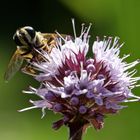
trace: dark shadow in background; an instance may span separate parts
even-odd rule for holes
[[[22,0],[24,1],[16,0],[9,1],[7,0],[3,0],[0,6],[0,88],[2,93],[0,96],[0,110],[6,110],[6,108],[10,110],[12,107],[12,110],[17,110],[17,108],[23,107],[20,104],[26,105],[30,97],[19,94],[20,93],[21,93],[23,89],[28,89],[28,86],[31,85],[34,87],[38,87],[39,83],[36,84],[36,81],[31,77],[20,72],[17,72],[15,76],[7,83],[4,82],[4,74],[7,68],[7,66],[11,57],[15,51],[16,50],[16,46],[12,38],[17,28],[25,26],[31,26],[35,28],[35,30],[43,32],[53,32],[57,29],[59,33],[72,34],[73,34],[71,19],[72,17],[76,19],[76,24],[81,24],[80,20],[81,19],[77,17],[63,5],[63,4],[56,0],[40,0],[36,1]],[[6,99],[8,103],[5,106],[5,101]]]
[[[10,1],[6,0],[2,2],[0,6],[0,36],[1,38],[5,38],[7,41],[11,41],[13,34],[17,28],[24,26],[29,25],[42,32],[54,32],[55,28],[56,29],[60,32],[68,33],[71,32],[72,34],[72,28],[68,28],[68,27],[72,27],[71,24],[71,19],[72,17],[76,18],[76,20],[77,24],[80,20],[78,20],[78,17],[74,17],[76,16],[58,1],[56,0],[46,0],[32,1],[26,0],[22,1],[18,0],[14,0]]]

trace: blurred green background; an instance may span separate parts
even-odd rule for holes
[[[32,78],[19,72],[16,75],[9,83],[4,83],[3,78],[4,71],[5,71],[10,58],[16,48],[16,47],[12,39],[13,34],[17,28],[27,25],[33,26],[37,31],[46,32],[54,32],[55,28],[61,33],[72,34],[71,18],[75,17],[77,31],[79,34],[82,22],[88,23],[92,22],[93,24],[91,31],[91,42],[95,39],[97,35],[101,37],[105,35],[110,36],[118,36],[122,39],[120,41],[125,43],[121,53],[124,54],[130,53],[132,58],[126,59],[130,62],[140,57],[140,47],[139,43],[140,33],[140,0],[45,0],[35,1],[23,0],[25,1],[13,0],[11,1],[3,0],[0,6],[0,140],[51,140],[49,139],[65,140],[68,138],[67,127],[62,127],[59,131],[54,131],[51,127],[52,122],[56,121],[60,116],[47,111],[47,115],[41,120],[41,111],[36,109],[18,114],[17,110],[30,106],[27,100],[36,98],[30,95],[22,94],[22,90],[27,89],[29,85],[36,87],[39,85]],[[105,126],[102,130],[98,132],[91,128],[87,132],[84,136],[84,140],[125,140],[139,140],[140,124],[140,103],[129,103],[129,108],[124,109],[117,116],[110,116],[105,119]],[[135,94],[140,95],[139,91],[140,87],[134,90]],[[138,71],[137,75],[140,75],[140,66],[137,66]]]

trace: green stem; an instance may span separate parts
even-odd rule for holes
[[[83,131],[82,133],[83,128],[83,124],[82,124],[78,122],[74,122],[68,125],[69,127],[69,140],[82,140],[82,135]]]

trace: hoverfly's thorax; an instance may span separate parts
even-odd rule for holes
[[[36,37],[34,41],[35,43],[35,47],[38,48],[42,47],[44,44],[43,39],[44,41],[44,39],[40,32],[36,32]]]

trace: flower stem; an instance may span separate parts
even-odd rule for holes
[[[69,140],[82,140],[83,126],[84,125],[78,122],[73,122],[75,123],[72,123],[68,125],[69,127]]]

